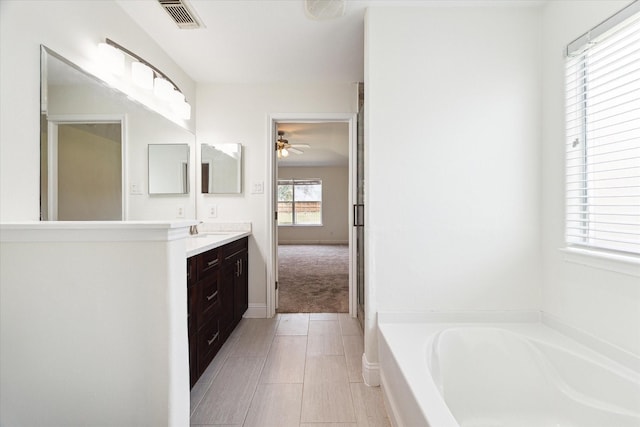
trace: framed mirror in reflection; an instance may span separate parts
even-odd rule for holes
[[[201,147],[201,185],[202,193],[207,194],[240,194],[242,191],[242,144],[219,144],[211,145],[203,144]]]
[[[189,146],[186,144],[149,144],[148,149],[149,194],[161,195],[162,194],[189,194]]]

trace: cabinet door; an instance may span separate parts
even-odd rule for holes
[[[238,266],[237,274],[235,278],[234,289],[234,323],[238,324],[248,307],[248,255],[247,251],[243,251],[242,253],[238,254],[236,262]]]
[[[221,312],[220,316],[221,328],[223,339],[227,338],[235,326],[234,321],[234,294],[236,270],[236,265],[234,261],[230,259],[225,259],[222,267],[220,284],[221,292]]]

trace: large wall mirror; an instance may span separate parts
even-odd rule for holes
[[[41,219],[46,220],[160,220],[177,218],[177,212],[181,211],[181,217],[194,220],[196,216],[195,195],[188,190],[195,179],[195,170],[189,168],[195,158],[195,135],[165,117],[136,102],[120,91],[108,85],[51,50],[43,46],[41,50],[42,58],[41,81]],[[160,163],[149,162],[148,147],[154,144],[182,147],[164,154],[176,156],[173,160]],[[163,184],[159,187],[150,181],[151,176],[162,177]],[[150,196],[149,194],[174,194],[170,197]]]
[[[242,148],[241,144],[221,144],[211,145],[203,144],[201,147],[201,183],[202,193],[209,194],[238,194],[242,192]]]

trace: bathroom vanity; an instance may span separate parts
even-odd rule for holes
[[[189,345],[190,381],[191,388],[206,369],[237,324],[248,307],[248,232],[232,232],[228,233],[199,234],[187,240],[187,310]]]

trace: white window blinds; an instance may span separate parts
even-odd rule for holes
[[[567,46],[566,77],[566,240],[569,245],[640,255],[640,2],[636,1],[618,14]]]

